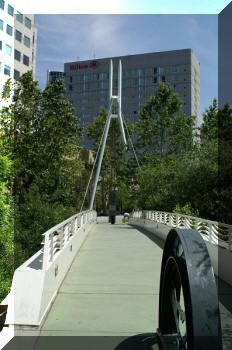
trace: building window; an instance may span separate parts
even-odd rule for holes
[[[154,74],[157,74],[158,70],[156,66],[154,69]]]
[[[0,0],[0,8],[4,10],[5,2],[4,0]]]
[[[177,73],[180,72],[180,66],[172,66],[172,71],[173,73]]]
[[[10,76],[10,73],[11,69],[8,65],[4,65],[4,74]]]
[[[157,82],[157,77],[154,77],[154,84],[158,83]]]
[[[70,79],[69,79],[72,84],[72,76],[70,76]]]
[[[107,81],[104,81],[103,84],[103,88],[108,88],[109,86]]]
[[[29,49],[30,47],[30,38],[24,35],[24,45],[28,47]]]
[[[0,50],[2,50],[2,41],[0,41]]]
[[[4,23],[0,18],[0,30],[3,30],[3,23]]]
[[[20,43],[22,40],[22,33],[20,31],[16,30],[15,33],[15,39],[19,41]]]
[[[16,70],[14,70],[14,79],[17,80],[20,76],[20,72]]]
[[[159,73],[162,74],[164,74],[166,72],[165,67],[160,67],[159,69]]]
[[[12,16],[14,15],[14,8],[10,5],[8,3],[8,14]]]
[[[138,79],[133,79],[131,80],[132,86],[137,86],[138,84]]]
[[[25,26],[30,29],[31,29],[31,20],[27,17],[25,17]]]
[[[69,85],[69,91],[72,91],[72,85]]]
[[[179,76],[177,75],[175,75],[171,77],[171,80],[175,82],[179,81]]]
[[[137,73],[138,76],[145,75],[145,69],[139,69],[138,68]]]
[[[21,23],[23,23],[23,15],[19,12],[17,12],[16,17],[17,20]]]
[[[14,58],[18,61],[20,62],[21,60],[21,52],[19,52],[19,51],[15,49],[14,54]]]
[[[12,37],[13,33],[13,27],[7,24],[7,29],[6,30],[7,34],[11,35]]]
[[[23,64],[26,64],[24,65],[29,66],[29,57],[25,55],[23,55]]]
[[[165,82],[166,81],[165,76],[162,76],[161,80],[162,78],[162,82]]]
[[[128,71],[122,71],[122,77],[126,78],[128,75]]]
[[[82,82],[84,81],[84,75],[82,74],[77,76],[77,81]]]
[[[12,52],[12,47],[6,44],[5,49],[5,53],[9,56],[11,56]]]

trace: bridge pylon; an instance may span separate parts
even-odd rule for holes
[[[104,154],[106,142],[108,134],[111,121],[112,118],[117,118],[119,122],[122,139],[125,146],[127,146],[127,142],[124,129],[122,117],[121,103],[122,99],[122,65],[121,60],[119,60],[118,67],[118,94],[113,96],[113,62],[111,58],[109,66],[109,103],[108,114],[103,133],[103,135],[100,147],[101,147],[98,161],[97,166],[94,183],[91,195],[89,209],[92,210],[96,193],[97,185],[98,184],[101,167]],[[117,113],[115,113],[114,109],[115,105],[117,108]]]

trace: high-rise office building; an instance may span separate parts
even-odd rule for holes
[[[37,31],[34,25],[34,15],[28,14],[30,15],[23,14],[19,12],[18,3],[14,0],[0,0],[0,92],[2,92],[8,78],[17,79],[24,73],[31,69],[35,78],[36,58]]]
[[[117,95],[117,74],[118,60],[121,59],[123,72],[122,77],[122,110],[125,118],[131,122],[137,121],[140,108],[148,99],[154,93],[160,82],[170,83],[183,100],[183,104],[182,111],[189,115],[193,115],[197,116],[196,125],[200,126],[200,65],[196,57],[191,49],[179,50],[132,55],[66,63],[64,65],[66,89],[66,95],[72,102],[77,111],[78,115],[81,119],[82,126],[85,126],[92,122],[93,118],[97,116],[102,106],[108,107],[109,66],[110,59],[113,59],[114,69],[113,94]]]
[[[232,33],[232,1],[218,14],[218,94],[219,108],[223,108],[226,103],[232,106],[231,79],[232,81],[232,47],[231,43]]]
[[[58,78],[63,78],[64,80],[64,72],[58,71],[53,71],[47,70],[47,85],[49,84],[53,84],[56,80]]]

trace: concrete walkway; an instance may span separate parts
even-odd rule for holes
[[[158,311],[160,268],[162,256],[162,241],[155,239],[156,243],[146,234],[126,224],[116,224],[102,223],[96,225],[89,235],[75,259],[60,289],[57,297],[45,322],[41,332],[42,336],[58,335],[69,336],[128,336],[148,332],[155,332],[158,325]]]
[[[118,345],[128,338],[137,334],[155,332],[158,326],[158,312],[160,271],[162,256],[162,250],[164,243],[153,235],[139,230],[126,224],[119,224],[99,223],[93,228],[76,257],[60,289],[56,299],[44,324],[40,335],[53,337],[39,337],[34,350],[49,348],[58,350],[64,348],[69,340],[69,349],[77,349],[77,341],[80,349],[95,349],[119,350]],[[232,308],[231,299],[232,291],[231,287],[220,281],[218,288],[223,336],[223,350],[230,350],[232,337]],[[83,338],[84,345],[79,345]],[[128,348],[133,348],[132,343]],[[64,336],[74,336],[68,338]],[[154,350],[159,348],[155,346]]]

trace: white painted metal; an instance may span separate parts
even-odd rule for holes
[[[119,60],[118,71],[118,95],[112,95],[113,89],[113,63],[110,59],[109,72],[109,109],[107,118],[103,134],[100,153],[94,182],[90,200],[90,204],[89,209],[92,210],[96,193],[97,186],[99,179],[100,172],[107,138],[109,130],[110,124],[112,118],[118,118],[119,124],[120,126],[121,134],[124,145],[127,145],[123,123],[122,118],[121,106],[122,76],[122,67],[121,60]],[[115,100],[118,105],[118,114],[112,114],[113,104]]]
[[[154,220],[155,222],[164,224],[171,227],[184,228],[194,228],[200,232],[205,240],[211,243],[227,249],[232,252],[232,225],[229,225],[200,218],[179,214],[166,212],[154,211],[134,211],[131,215],[132,218],[141,218],[145,219]]]
[[[111,99],[111,102],[107,119],[102,142],[101,149],[98,162],[93,188],[91,195],[90,201],[90,205],[89,209],[92,210],[96,192],[98,182],[101,168],[102,161],[103,159],[106,142],[109,129],[110,125],[112,108],[113,104],[113,99]]]
[[[150,232],[160,239],[165,241],[172,225],[172,227],[185,228],[185,221],[187,216],[188,226],[191,222],[191,228],[194,228],[201,232],[207,246],[214,272],[218,276],[227,283],[232,286],[232,276],[231,271],[232,255],[230,241],[231,243],[231,231],[232,226],[197,218],[179,214],[167,213],[167,221],[163,223],[163,212],[153,212],[155,219],[148,219],[150,211],[136,211],[131,214],[129,220],[129,225],[140,227]],[[227,233],[228,241],[218,239],[220,230],[225,230],[227,227]],[[170,223],[168,222],[168,218],[170,218]]]
[[[11,325],[16,325],[39,326],[42,322],[50,308],[56,296],[58,290],[77,253],[88,234],[92,226],[96,221],[97,215],[95,211],[88,211],[77,214],[50,229],[44,233],[43,248],[34,255],[17,269],[14,274],[11,291],[7,297],[2,303],[7,301],[8,307],[6,322],[5,323]]]

